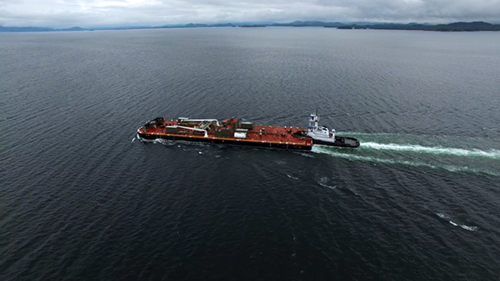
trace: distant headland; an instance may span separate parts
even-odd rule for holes
[[[245,23],[239,24],[225,23],[209,24],[193,23],[181,25],[145,26],[131,26],[113,27],[91,28],[74,27],[70,28],[61,28],[63,29],[44,27],[10,27],[0,26],[0,32],[46,32],[69,31],[83,31],[106,30],[148,29],[173,28],[192,28],[215,27],[304,27],[319,27],[343,29],[372,29],[395,30],[415,30],[430,31],[453,32],[488,31],[500,31],[500,24],[493,24],[481,21],[467,22],[458,22],[446,24],[428,24],[410,23],[406,24],[394,23],[351,23],[333,22],[311,21],[296,21],[288,23]]]
[[[458,22],[447,24],[443,24],[433,25],[412,23],[406,24],[387,24],[365,25],[346,25],[338,27],[336,28],[340,29],[372,29],[395,30],[415,30],[430,31],[453,32],[460,32],[483,31],[500,31],[500,24],[492,24],[480,21],[475,22]]]

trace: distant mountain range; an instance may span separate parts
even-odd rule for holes
[[[364,25],[345,25],[337,28],[342,29],[374,29],[397,30],[412,30],[435,31],[451,32],[472,31],[500,31],[500,24],[496,24],[496,25],[480,21],[475,22],[459,22],[447,24],[429,25],[419,24],[415,23],[405,24],[386,24]]]
[[[79,27],[75,27],[63,29],[40,27],[8,27],[0,26],[0,32],[45,32],[68,31],[82,31],[105,30],[141,29],[172,28],[190,28],[213,27],[264,27],[268,26],[283,27],[320,27],[344,29],[374,29],[397,30],[413,30],[436,31],[500,31],[500,24],[492,24],[481,21],[471,22],[458,22],[447,24],[436,24],[438,25],[411,23],[407,24],[389,23],[355,23],[328,22],[316,21],[295,21],[288,23],[263,23],[241,24],[224,23],[212,24],[205,24],[193,23],[182,25],[149,26],[131,27],[96,28],[92,29]]]

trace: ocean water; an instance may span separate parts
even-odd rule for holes
[[[500,32],[449,33],[409,31],[342,30],[314,28],[201,28],[177,29],[0,34],[1,153],[0,222],[0,280],[468,280],[500,280],[500,47]],[[359,138],[362,146],[353,150],[317,146],[310,152],[174,142],[141,142],[134,131],[146,121],[156,117],[222,118],[236,116],[264,125],[305,126],[309,113],[318,110],[322,124],[335,128],[339,134]]]

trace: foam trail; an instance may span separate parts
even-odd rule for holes
[[[395,160],[389,159],[379,158],[368,156],[361,156],[357,155],[338,152],[332,151],[335,149],[329,149],[328,147],[314,146],[313,145],[312,152],[327,154],[333,156],[347,159],[352,160],[356,160],[368,162],[374,162],[388,164],[398,164],[416,167],[425,167],[433,169],[444,169],[451,172],[471,172],[477,174],[486,174],[494,176],[499,176],[499,174],[493,171],[485,170],[481,170],[473,168],[456,166],[451,165],[431,164],[422,162],[402,160]]]
[[[464,225],[460,225],[450,220],[449,223],[453,225],[454,226],[459,226],[463,229],[470,231],[476,231],[478,227],[476,226],[470,226]]]
[[[441,218],[448,218],[445,214],[441,213],[435,213]]]
[[[461,225],[458,224],[448,219],[450,218],[444,214],[440,213],[436,213],[437,216],[443,219],[446,219],[451,225],[455,226],[459,226],[463,229],[470,231],[475,231],[479,228],[476,226],[469,226],[461,224]]]
[[[476,226],[472,226],[460,225],[460,227],[466,230],[472,231],[476,231],[478,227]]]
[[[167,140],[161,139],[155,139],[154,138],[153,143],[158,144],[158,143],[167,146],[165,145],[169,145],[169,142]]]
[[[332,189],[336,189],[336,186],[332,186],[321,183],[318,184],[320,185],[327,188]]]
[[[334,185],[330,185],[326,184],[328,183],[328,179],[327,177],[323,177],[317,181],[319,185],[332,189],[336,189],[336,186]]]
[[[472,157],[480,157],[494,159],[500,159],[500,150],[492,149],[488,151],[484,151],[476,149],[470,150],[457,148],[435,147],[430,147],[418,145],[403,145],[390,143],[388,144],[384,144],[372,142],[362,142],[360,148],[367,148],[379,150],[383,150],[400,151],[422,153],[441,155],[461,156]]]
[[[314,158],[314,155],[313,155],[309,153],[299,152],[295,152],[295,153],[306,157],[313,158]]]

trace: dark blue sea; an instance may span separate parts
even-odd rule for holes
[[[1,155],[0,208],[0,280],[500,280],[500,32],[453,33],[309,28],[267,28],[209,28],[0,34]],[[336,129],[339,135],[358,137],[362,144],[357,150],[316,146],[309,152],[178,142],[144,142],[136,138],[136,129],[154,117],[225,118],[235,116],[264,125],[305,127],[309,113],[319,111],[320,123]]]

